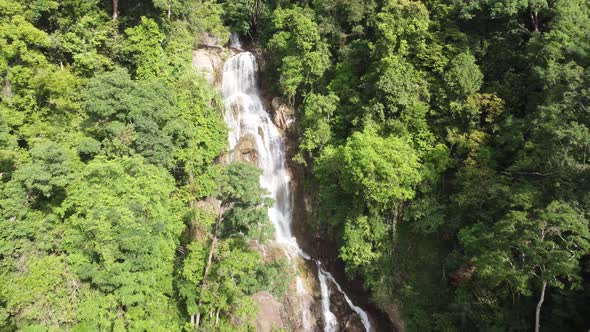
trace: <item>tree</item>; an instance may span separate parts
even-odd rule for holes
[[[108,14],[101,10],[97,4],[89,3],[82,3],[71,2],[62,4],[59,12],[62,13],[58,19],[59,25],[59,33],[55,33],[53,37],[54,48],[54,52],[59,53],[60,58],[64,59],[63,64],[72,64],[72,71],[87,77],[92,77],[94,73],[112,69],[113,67],[113,61],[110,57],[117,45],[115,41],[117,39],[115,26],[109,18]],[[76,16],[75,21],[71,17]]]
[[[540,20],[539,13],[549,8],[547,0],[504,0],[500,1],[486,0],[477,0],[479,1],[463,2],[456,1],[458,7],[463,18],[471,18],[478,14],[483,12],[493,18],[499,17],[514,16],[518,15],[523,11],[528,10],[534,32],[538,32]]]
[[[68,261],[71,268],[84,283],[80,286],[81,298],[78,320],[81,327],[89,329],[104,329],[114,325],[131,329],[177,329],[177,317],[171,299],[173,295],[172,278],[175,251],[183,224],[180,215],[180,202],[170,196],[174,189],[174,182],[164,169],[145,164],[140,157],[109,160],[97,157],[89,163],[80,176],[71,184],[68,195],[59,211],[67,227],[63,239],[63,247],[68,254]]]
[[[493,224],[479,223],[460,231],[460,239],[482,279],[490,281],[492,286],[507,284],[514,292],[529,296],[540,283],[541,293],[536,309],[536,318],[535,329],[538,325],[540,312],[547,284],[562,289],[567,283],[572,287],[578,287],[580,280],[579,260],[590,247],[590,234],[587,221],[579,211],[564,202],[554,201],[541,210],[509,211],[503,219]],[[520,201],[525,207],[531,203]],[[521,199],[527,196],[515,196]]]
[[[120,156],[139,154],[143,156],[150,162],[168,167],[172,165],[175,148],[172,143],[172,138],[169,133],[171,121],[175,118],[174,114],[176,105],[169,91],[163,83],[159,81],[136,82],[132,80],[125,69],[117,69],[111,72],[96,76],[87,85],[83,108],[89,116],[88,124],[88,131],[96,139],[102,142],[104,152],[109,155]]]
[[[320,152],[323,147],[329,143],[332,137],[331,128],[331,120],[339,102],[339,98],[333,94],[325,96],[313,93],[305,97],[304,110],[304,114],[302,123],[302,127],[305,128],[302,136],[302,141],[300,145],[301,150],[309,153]]]
[[[73,157],[72,153],[55,143],[50,142],[38,146],[30,150],[31,162],[18,170],[14,175],[14,180],[20,182],[26,193],[24,200],[25,206],[33,202],[38,199],[40,200],[54,198],[59,200],[64,198],[66,186],[73,180],[77,169],[79,165]]]
[[[301,86],[313,86],[314,82],[320,79],[330,64],[330,59],[327,45],[321,38],[317,25],[309,16],[307,11],[297,7],[288,9],[279,9],[274,12],[272,22],[272,29],[275,33],[268,42],[268,48],[275,52],[280,61],[278,70],[280,74],[280,87],[292,103]]]
[[[260,188],[259,182],[260,170],[248,164],[239,162],[230,164],[221,173],[218,181],[219,186],[214,196],[217,200],[215,207],[215,220],[211,234],[211,240],[201,282],[201,288],[207,288],[208,277],[216,251],[218,242],[221,237],[228,237],[238,233],[246,235],[260,230],[268,237],[268,220],[267,209],[270,205],[269,199],[264,196],[265,191]],[[191,320],[196,326],[200,325],[201,312],[197,312]],[[201,307],[203,299],[199,298],[197,308]]]
[[[145,79],[158,77],[168,70],[164,60],[164,51],[162,47],[163,34],[161,32],[157,23],[150,18],[142,17],[140,24],[134,27],[128,28],[125,31],[127,38],[122,50],[126,56],[126,60],[131,62],[135,69],[135,75],[140,78]]]
[[[426,46],[426,40],[429,23],[428,11],[422,2],[411,1],[407,0],[388,0],[384,2],[382,10],[377,14],[374,22],[374,26],[378,34],[379,48],[379,55],[386,56],[394,53],[400,56],[406,56],[424,50]]]
[[[119,13],[118,12],[118,8],[119,0],[112,0],[112,19],[117,21]]]
[[[405,108],[416,105],[420,100],[428,97],[427,85],[420,72],[416,71],[414,67],[404,58],[393,55],[382,59],[377,67],[375,75],[378,77],[375,83],[375,94],[382,105],[376,109],[384,108],[388,111],[384,114],[376,114],[376,119],[391,118]]]
[[[227,143],[227,128],[222,116],[223,112],[218,105],[223,105],[219,95],[214,89],[207,84],[205,78],[199,76],[190,69],[180,75],[173,86],[176,116],[172,117],[165,133],[173,139],[172,144],[176,149],[173,156],[177,174],[184,174],[188,177],[187,181],[192,181],[209,167],[226,147]]]
[[[176,10],[177,6],[180,13],[181,9],[181,2],[177,0],[153,0],[154,6],[157,8],[165,11],[167,15],[167,18],[170,20],[172,16],[173,8]]]
[[[479,91],[483,82],[483,75],[475,62],[475,58],[469,53],[461,53],[453,58],[450,62],[448,70],[445,73],[444,79],[450,92],[452,98],[463,99]]]
[[[343,173],[342,179],[343,185],[348,191],[353,192],[367,202],[368,206],[377,211],[389,210],[399,205],[399,203],[414,197],[414,189],[421,179],[419,169],[420,165],[416,154],[409,144],[401,138],[391,136],[386,138],[380,137],[373,129],[369,128],[362,132],[355,132],[342,149]]]
[[[256,31],[256,28],[261,16],[268,14],[267,12],[268,8],[267,1],[263,0],[238,0],[236,1],[228,1],[224,2],[224,16],[231,26],[233,31],[244,34],[249,33],[252,31]]]

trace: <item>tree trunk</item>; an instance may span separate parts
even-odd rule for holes
[[[205,268],[203,280],[203,284],[205,282],[211,266],[213,256],[217,241],[218,240],[216,235],[215,233],[211,244],[211,249],[210,249],[207,261],[207,264]]]
[[[216,231],[215,229],[214,236],[209,253],[206,267],[204,273],[203,278],[201,283],[201,287],[204,287],[206,283],[206,279],[210,269],[212,262],[213,254],[216,246],[217,240]],[[197,313],[196,318],[194,322],[194,327],[198,327],[200,323],[200,319],[201,313]],[[200,297],[197,304],[199,308],[200,307],[202,303]],[[216,224],[216,228],[217,230],[217,226]]]
[[[533,25],[534,32],[538,32],[539,30],[538,11],[536,10],[531,9],[531,10],[530,14],[531,22]]]
[[[168,9],[167,14],[169,20],[171,17],[171,5],[169,2],[168,7]]]
[[[215,250],[218,239],[217,232],[222,221],[223,213],[223,209],[219,209],[217,220],[214,226],[212,243],[210,249],[208,256],[207,262],[201,283],[201,287],[204,287],[206,283],[208,273],[209,273],[212,264],[212,260]],[[193,326],[198,327],[200,323],[200,319],[201,313],[197,313],[195,322]],[[198,306],[200,307],[202,302],[199,297]]]
[[[117,20],[118,18],[118,1],[120,0],[113,0],[112,3],[113,7],[112,18],[113,20]]]
[[[542,283],[542,288],[540,297],[536,307],[535,324],[535,332],[539,332],[540,330],[540,314],[542,305],[544,301],[546,287],[547,283],[544,279]]]

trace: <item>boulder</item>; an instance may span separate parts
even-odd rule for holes
[[[295,109],[287,104],[280,98],[277,97],[272,100],[273,116],[273,121],[275,125],[279,128],[283,130],[289,129],[291,125],[295,122]]]

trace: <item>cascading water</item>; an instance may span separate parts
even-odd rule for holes
[[[253,142],[257,153],[257,164],[263,172],[260,178],[260,186],[267,189],[275,204],[268,210],[269,217],[275,228],[275,240],[282,246],[289,257],[299,256],[307,260],[313,259],[301,250],[291,232],[291,224],[293,212],[293,200],[289,186],[290,174],[287,167],[285,145],[278,129],[273,123],[262,102],[257,87],[257,64],[254,55],[249,52],[240,52],[231,56],[223,66],[222,88],[225,104],[225,120],[230,129],[229,137],[230,149],[234,149],[242,139],[246,137]],[[371,325],[365,312],[350,301],[332,275],[322,269],[320,262],[316,260],[322,300],[322,311],[325,331],[335,331],[338,325],[337,317],[330,311],[330,302],[328,282],[332,282],[344,296],[348,305],[358,315],[367,331],[371,331]],[[309,305],[302,309],[303,330],[311,330]],[[306,290],[300,277],[297,276],[297,290],[298,296],[310,297]],[[241,51],[242,47],[236,35],[232,34],[230,48]]]
[[[320,267],[318,263],[318,278],[320,282],[320,287],[322,302],[322,309],[324,324],[324,332],[332,332],[336,331],[337,324],[337,320],[334,314],[330,310],[329,288],[328,287],[326,275],[324,271]]]

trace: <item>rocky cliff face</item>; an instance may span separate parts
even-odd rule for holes
[[[201,47],[199,49],[193,50],[192,63],[193,67],[199,72],[202,73],[209,83],[217,87],[221,78],[220,71],[225,61],[229,56],[229,50],[220,45],[218,39],[212,35],[207,33],[200,36]]]
[[[294,125],[295,121],[295,107],[290,106],[278,97],[273,98],[271,103],[273,112],[272,117],[273,121],[277,127],[285,131],[290,129]]]
[[[258,292],[251,297],[259,306],[259,311],[255,322],[257,331],[275,331],[280,328],[290,331],[322,331],[324,326],[321,293],[319,287],[318,269],[314,261],[304,259],[299,256],[289,257],[283,248],[273,244],[262,246],[257,243],[252,243],[252,247],[261,252],[265,260],[283,258],[291,261],[293,276],[286,295],[280,299],[267,292]],[[292,193],[303,193],[301,178],[304,174],[300,166],[290,162],[296,150],[297,141],[296,118],[296,109],[287,104],[280,98],[269,98],[266,102],[272,120],[281,133],[287,143],[287,158],[292,179],[290,185]],[[195,69],[206,77],[210,84],[220,87],[224,62],[230,57],[230,50],[222,47],[214,40],[208,38],[201,48],[193,51],[193,65]],[[346,302],[344,295],[333,284],[329,284],[330,302],[330,309],[338,318],[337,331],[364,331],[363,325],[358,315],[354,313]],[[256,141],[255,132],[241,137],[235,146],[234,150],[229,153],[234,159],[256,164],[259,156],[256,150]],[[301,232],[302,235],[315,242],[313,231]],[[295,214],[311,215],[311,211],[295,211]],[[298,227],[298,221],[296,216],[293,227]],[[306,195],[296,195],[302,198]],[[307,313],[303,317],[302,312]]]

